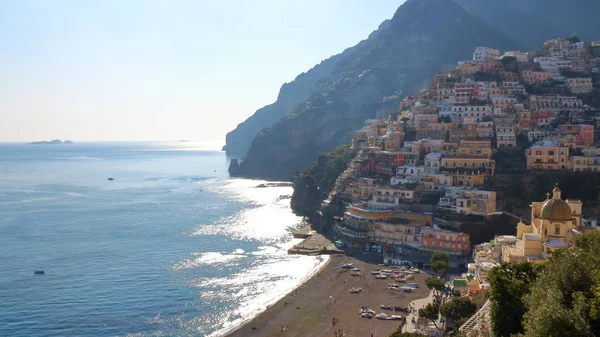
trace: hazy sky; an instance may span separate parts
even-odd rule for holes
[[[384,20],[390,18],[403,0],[197,0],[193,1],[109,0],[64,1],[56,0],[1,0],[0,5],[0,141],[26,141],[56,138],[78,140],[219,140],[224,143],[225,134],[261,107],[274,101],[281,85],[326,58],[364,39]]]

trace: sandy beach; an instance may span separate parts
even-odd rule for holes
[[[418,283],[420,287],[411,293],[404,293],[399,290],[388,290],[387,284],[395,281],[388,279],[376,279],[369,273],[373,270],[384,267],[369,263],[348,256],[332,256],[319,272],[294,291],[281,299],[256,317],[229,334],[228,337],[269,336],[303,337],[310,336],[334,336],[335,332],[341,329],[345,337],[386,337],[398,328],[400,321],[361,318],[358,312],[362,307],[369,307],[378,313],[383,312],[389,315],[396,314],[388,310],[379,309],[381,304],[408,307],[410,302],[429,296],[430,292],[423,283],[428,274],[414,274],[414,280],[408,281]],[[347,262],[354,263],[353,267],[361,268],[361,276],[352,276],[349,269],[340,268],[342,264]],[[363,292],[356,294],[349,294],[349,288],[361,287]],[[335,317],[336,324],[332,325]],[[396,313],[403,316],[407,314]]]

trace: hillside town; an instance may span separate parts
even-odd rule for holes
[[[370,120],[352,136],[351,150],[357,153],[346,171],[340,175],[330,196],[340,195],[348,206],[344,216],[336,218],[335,230],[347,242],[365,244],[367,249],[381,251],[387,264],[401,264],[405,254],[429,253],[440,250],[458,258],[473,256],[474,261],[451,281],[453,291],[469,298],[482,309],[460,329],[480,332],[489,329],[487,293],[488,286],[487,273],[502,262],[516,263],[521,262],[544,263],[555,250],[572,246],[575,235],[598,229],[596,220],[586,220],[582,214],[582,202],[578,200],[564,200],[559,186],[548,192],[544,201],[531,201],[531,219],[515,219],[515,235],[498,235],[490,242],[472,246],[469,234],[452,230],[439,214],[484,217],[501,214],[496,198],[497,191],[486,188],[486,182],[497,173],[497,153],[505,153],[524,165],[523,170],[586,172],[598,172],[600,165],[598,133],[600,110],[588,104],[598,92],[600,81],[592,81],[600,72],[600,42],[587,43],[574,39],[554,39],[545,42],[541,48],[530,52],[508,51],[501,55],[498,50],[487,47],[476,47],[472,59],[459,62],[454,70],[434,76],[428,88],[413,96],[406,97],[397,111],[386,120]]]
[[[409,249],[428,251],[441,250],[460,256],[472,254],[469,234],[444,230],[438,224],[434,213],[447,212],[465,215],[487,216],[499,213],[496,201],[496,191],[485,189],[486,182],[497,170],[495,157],[498,152],[513,153],[518,143],[528,145],[521,154],[528,170],[598,171],[600,164],[600,150],[596,147],[597,109],[584,103],[583,96],[595,90],[592,75],[600,73],[600,42],[588,43],[563,39],[545,41],[541,48],[532,52],[508,51],[501,55],[499,51],[488,47],[476,47],[472,59],[459,62],[455,70],[435,75],[429,87],[416,95],[405,98],[398,111],[385,120],[370,120],[352,137],[352,149],[358,153],[347,170],[338,178],[333,193],[341,195],[350,205],[343,219],[338,219],[336,229],[347,239],[375,243],[391,254]]]

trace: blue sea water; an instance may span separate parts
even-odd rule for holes
[[[0,336],[218,336],[264,309],[266,305],[291,290],[318,268],[324,262],[316,257],[288,256],[285,251],[295,242],[289,231],[302,222],[289,208],[290,187],[255,188],[261,181],[229,178],[227,172],[228,160],[223,152],[208,150],[193,143],[82,143],[73,145],[46,145],[0,144]],[[33,270],[45,270],[45,275],[34,275]]]

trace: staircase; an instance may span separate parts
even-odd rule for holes
[[[459,331],[475,331],[481,329],[480,323],[484,320],[489,311],[490,305],[489,298],[478,311],[461,326],[460,325]]]

